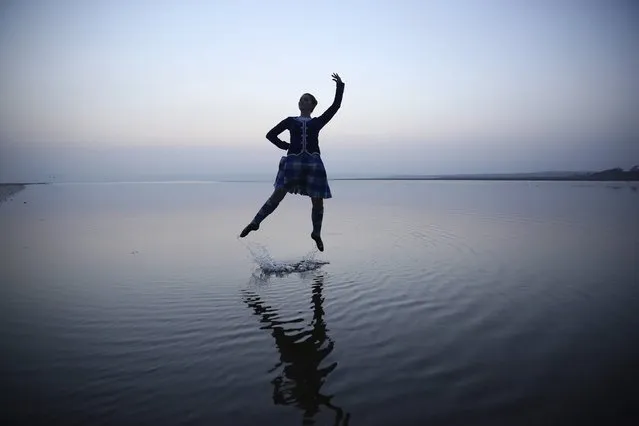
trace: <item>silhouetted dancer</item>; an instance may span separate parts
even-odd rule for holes
[[[332,197],[325,168],[320,155],[319,142],[319,132],[327,124],[340,108],[345,85],[337,73],[333,73],[332,78],[336,83],[336,91],[333,103],[325,112],[318,117],[310,117],[317,103],[316,97],[308,93],[303,94],[298,103],[300,115],[295,117],[291,116],[283,120],[266,134],[266,138],[279,148],[287,151],[287,155],[280,159],[278,172],[274,184],[275,190],[263,205],[254,218],[241,232],[240,237],[244,237],[252,231],[258,230],[261,222],[276,209],[287,193],[299,194],[311,197],[312,204],[311,215],[313,228],[311,236],[320,251],[325,250],[321,236],[321,229],[324,210],[323,199],[327,199]],[[280,140],[278,135],[286,130],[290,131],[290,143]]]

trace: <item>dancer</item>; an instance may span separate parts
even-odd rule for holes
[[[345,85],[338,74],[334,73],[331,77],[336,84],[335,98],[332,104],[324,113],[317,117],[310,117],[317,103],[315,97],[308,93],[303,94],[298,103],[300,115],[295,117],[287,117],[268,132],[265,137],[280,149],[287,150],[287,155],[281,158],[278,171],[274,185],[274,191],[261,208],[250,223],[242,230],[240,237],[244,237],[252,231],[258,230],[261,222],[276,209],[287,193],[304,195],[311,197],[312,207],[311,211],[312,227],[311,237],[320,251],[325,250],[321,236],[321,231],[324,209],[323,200],[332,197],[325,168],[320,155],[319,142],[318,136],[321,129],[327,124],[340,108]],[[290,131],[290,143],[280,140],[279,135],[286,130]]]

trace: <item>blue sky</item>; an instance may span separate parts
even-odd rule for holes
[[[319,98],[318,114],[331,103],[334,91],[331,72],[339,72],[347,85],[342,109],[319,137],[329,174],[498,172],[628,167],[639,162],[639,124],[635,117],[639,107],[639,7],[632,1],[553,0],[397,1],[122,1],[36,0],[1,2],[0,19],[0,180],[42,179],[44,175],[107,176],[111,172],[157,174],[272,172],[282,152],[270,144],[263,135],[285,116],[297,114],[297,98],[307,90]]]

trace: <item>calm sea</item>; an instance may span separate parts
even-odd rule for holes
[[[325,203],[324,253],[312,249],[310,199],[289,195],[258,231],[241,240],[236,237],[272,191],[271,183],[162,183],[62,184],[30,186],[0,206],[0,313],[2,424],[127,425],[336,425],[611,425],[636,424],[639,396],[639,190],[629,183],[365,181],[332,181],[333,198]]]

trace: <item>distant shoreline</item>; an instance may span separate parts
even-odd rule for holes
[[[597,172],[549,172],[527,173],[502,173],[439,175],[395,175],[373,178],[343,178],[334,180],[425,180],[468,181],[583,181],[618,182],[622,181],[631,182],[639,181],[639,171],[636,167],[631,170],[625,171],[618,168],[605,170]]]
[[[442,175],[429,175],[409,174],[403,175],[353,176],[337,173],[335,178],[329,175],[329,181],[517,181],[540,182],[639,182],[639,165],[630,170],[626,171],[618,168],[605,170],[597,172],[579,171],[556,171],[513,173],[456,174]],[[0,194],[7,199],[7,192],[15,193],[17,188],[21,189],[29,185],[44,185],[56,183],[163,183],[194,182],[236,182],[240,183],[257,182],[272,182],[272,177],[218,177],[214,179],[200,177],[200,179],[187,179],[174,176],[173,179],[146,179],[91,181],[47,182],[14,182],[0,183]]]
[[[4,202],[12,196],[21,191],[28,185],[42,185],[47,183],[35,182],[37,183],[0,183],[0,203]]]
[[[15,194],[19,192],[25,188],[26,184],[0,184],[0,203],[2,203]]]
[[[393,180],[444,181],[566,181],[581,182],[585,181],[594,182],[634,182],[639,181],[639,177],[629,178],[594,178],[572,177],[426,177],[412,176],[410,177],[372,177],[350,178],[340,178],[330,179],[335,181],[358,180],[358,181],[365,180],[389,181]]]
[[[6,183],[0,183],[0,187],[5,186],[19,186],[38,185],[46,185],[50,183],[46,182],[8,182]]]

